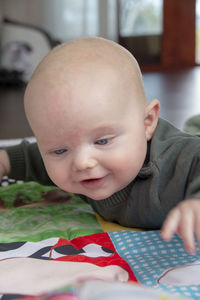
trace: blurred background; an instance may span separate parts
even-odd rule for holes
[[[128,49],[136,57],[142,70],[145,88],[147,96],[147,102],[157,97],[161,103],[161,117],[165,118],[171,122],[179,128],[183,128],[185,121],[190,117],[200,113],[200,0],[61,0],[0,0],[0,139],[21,138],[33,135],[24,115],[23,98],[25,87],[33,71],[42,58],[55,46],[71,39],[86,36],[99,36],[116,41]]]

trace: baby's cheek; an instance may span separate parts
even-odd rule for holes
[[[59,186],[62,182],[63,180],[64,182],[64,176],[62,168],[59,167],[59,164],[52,164],[46,163],[45,166],[48,174],[51,179],[55,184]]]
[[[68,192],[74,192],[73,188],[72,183],[71,177],[68,171],[67,172],[67,168],[65,168],[62,166],[56,166],[58,167],[49,168],[48,167],[47,172],[52,181],[61,189]]]
[[[134,153],[130,153],[132,154],[125,156],[124,159],[119,161],[120,167],[121,165],[121,171],[120,169],[121,176],[123,176],[125,180],[129,181],[129,182],[135,179],[143,165],[145,157],[146,156],[142,153],[138,153],[138,155],[134,155]]]

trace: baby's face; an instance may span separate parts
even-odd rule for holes
[[[29,94],[29,102],[37,102],[37,107],[33,107],[32,112],[29,116],[29,120],[38,142],[39,148],[48,174],[53,182],[63,190],[71,192],[85,195],[96,200],[100,200],[108,197],[125,187],[136,177],[144,162],[146,154],[147,143],[147,139],[144,122],[145,116],[145,110],[143,105],[139,105],[137,100],[138,95],[129,89],[125,82],[111,69],[100,69],[97,74],[95,71],[95,66],[90,66],[90,72],[87,68],[75,79],[67,78],[66,83],[58,85],[51,83],[49,85],[41,83],[37,88],[33,87]]]

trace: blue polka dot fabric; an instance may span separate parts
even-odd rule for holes
[[[200,299],[200,254],[196,242],[196,255],[189,255],[185,250],[183,242],[177,235],[169,242],[164,242],[160,236],[160,231],[118,231],[109,233],[109,235],[119,255],[128,262],[138,281],[143,285],[149,287],[153,287],[157,289],[162,289],[175,294],[193,299]]]

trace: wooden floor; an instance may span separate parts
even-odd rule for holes
[[[179,128],[182,129],[185,122],[188,118],[192,116],[200,113],[200,66],[181,71],[168,72],[162,73],[144,73],[144,84],[147,96],[148,101],[152,99],[156,98],[160,101],[161,105],[161,109],[160,116],[166,119],[172,123]]]
[[[160,116],[168,120],[179,128],[183,128],[183,125],[186,119],[196,114],[200,114],[200,66],[182,71],[177,71],[161,73],[157,72],[153,73],[143,73],[144,84],[147,96],[147,101],[156,98],[160,100],[161,104],[161,109]],[[32,132],[25,117],[23,103],[24,88],[16,87],[10,87],[0,86],[0,139],[20,138],[32,136]]]

